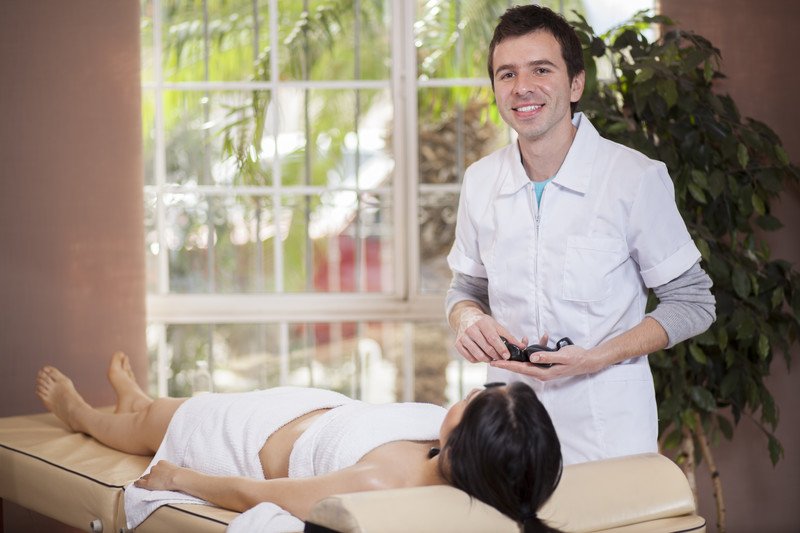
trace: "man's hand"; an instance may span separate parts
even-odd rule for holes
[[[491,361],[491,366],[534,377],[540,380],[545,381],[560,378],[597,372],[605,366],[600,358],[594,357],[590,351],[578,346],[568,345],[556,351],[550,352],[544,351],[535,353],[530,356],[531,363],[554,363],[551,367],[539,367],[532,364],[510,361]]]
[[[507,359],[510,355],[500,337],[506,338],[509,342],[524,348],[527,342],[526,337],[519,341],[507,330],[479,308],[470,302],[464,302],[456,305],[451,314],[451,323],[456,331],[456,349],[468,362],[487,362]]]
[[[645,317],[640,324],[621,334],[590,349],[585,349],[578,346],[570,345],[553,352],[538,352],[531,355],[531,361],[537,363],[556,363],[550,368],[541,368],[531,364],[505,361],[492,361],[492,366],[534,377],[543,381],[570,376],[595,373],[609,366],[639,355],[647,354],[667,346],[668,336],[663,327],[653,317]]]
[[[143,476],[134,483],[135,486],[149,490],[180,490],[175,481],[175,477],[181,468],[174,464],[164,460],[161,460],[152,467],[149,473]]]

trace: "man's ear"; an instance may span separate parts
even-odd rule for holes
[[[585,85],[585,78],[586,74],[584,70],[582,70],[575,75],[572,80],[571,84],[571,88],[570,101],[574,103],[579,101],[583,93]]]

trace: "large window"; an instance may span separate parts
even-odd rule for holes
[[[152,391],[158,394],[185,395],[208,389],[232,391],[286,384],[332,388],[375,401],[400,399],[447,403],[484,378],[485,367],[464,364],[455,356],[443,312],[443,297],[451,275],[444,260],[452,242],[460,180],[466,167],[512,138],[494,112],[484,59],[495,20],[511,4],[506,0],[142,0],[142,59],[148,312]],[[590,1],[543,2],[565,13]]]

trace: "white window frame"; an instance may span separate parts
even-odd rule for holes
[[[417,91],[422,87],[489,86],[487,79],[445,79],[417,80],[416,49],[414,45],[415,1],[391,1],[391,26],[390,45],[392,65],[389,80],[299,81],[279,82],[279,53],[277,0],[269,0],[269,30],[271,55],[271,80],[263,82],[192,82],[168,83],[163,80],[162,0],[153,0],[153,82],[143,82],[142,89],[153,92],[155,103],[155,185],[146,186],[144,191],[157,196],[156,217],[159,239],[157,292],[146,294],[147,321],[157,333],[158,393],[165,396],[167,389],[167,355],[166,326],[175,324],[258,323],[279,323],[281,359],[288,359],[288,324],[298,322],[382,321],[406,323],[444,321],[444,294],[423,293],[421,289],[419,248],[418,193],[436,191],[459,192],[460,185],[427,185],[418,183],[418,122]],[[276,178],[274,186],[254,187],[199,186],[183,187],[167,183],[163,97],[163,92],[169,90],[270,90],[276,100],[280,97],[277,87],[307,89],[387,89],[391,91],[394,111],[393,130],[394,178],[391,185],[393,197],[392,205],[394,272],[394,291],[389,293],[283,293],[282,240],[275,239],[276,290],[272,293],[244,294],[176,294],[169,291],[169,262],[164,230],[166,225],[164,195],[169,193],[192,192],[210,195],[248,194],[280,197],[282,192],[320,192],[321,187],[285,186]],[[408,342],[403,365],[405,380],[403,400],[411,400],[413,393],[413,344]],[[280,177],[280,158],[274,157],[273,173]]]
[[[162,74],[161,0],[153,0],[154,81],[141,84],[143,89],[155,92],[155,186],[145,186],[146,191],[159,193],[156,214],[159,231],[158,292],[147,294],[147,318],[149,322],[179,324],[224,322],[229,323],[364,320],[440,321],[444,319],[443,294],[426,294],[421,291],[419,261],[418,194],[430,191],[459,192],[460,184],[428,185],[418,183],[417,133],[418,129],[417,90],[426,87],[471,86],[478,87],[490,86],[487,79],[466,78],[418,80],[414,42],[415,2],[392,1],[391,47],[392,65],[390,81],[377,80],[262,82],[197,82],[165,83]],[[250,294],[176,294],[169,291],[169,267],[164,238],[165,216],[164,193],[192,192],[213,195],[249,194],[278,196],[283,191],[306,193],[332,189],[320,187],[283,186],[277,178],[275,186],[251,187],[199,186],[186,187],[167,185],[162,91],[175,89],[204,91],[219,90],[270,90],[278,100],[277,87],[308,89],[390,89],[394,107],[393,151],[395,158],[392,185],[393,254],[399,267],[394,269],[394,291],[389,293],[285,293],[282,289],[282,242],[275,238],[276,291],[272,293]],[[277,0],[269,0],[272,81],[279,78]],[[272,171],[279,177],[281,160],[275,157]],[[276,209],[280,211],[280,201],[275,201]]]

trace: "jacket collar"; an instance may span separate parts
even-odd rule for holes
[[[571,122],[577,127],[576,135],[566,157],[553,181],[560,186],[570,189],[582,194],[586,193],[592,174],[592,166],[598,148],[600,137],[597,131],[583,113],[576,113]],[[529,185],[530,181],[524,169],[518,144],[514,142],[506,151],[504,165],[506,169],[504,180],[499,192],[503,194],[512,194],[524,187]]]

